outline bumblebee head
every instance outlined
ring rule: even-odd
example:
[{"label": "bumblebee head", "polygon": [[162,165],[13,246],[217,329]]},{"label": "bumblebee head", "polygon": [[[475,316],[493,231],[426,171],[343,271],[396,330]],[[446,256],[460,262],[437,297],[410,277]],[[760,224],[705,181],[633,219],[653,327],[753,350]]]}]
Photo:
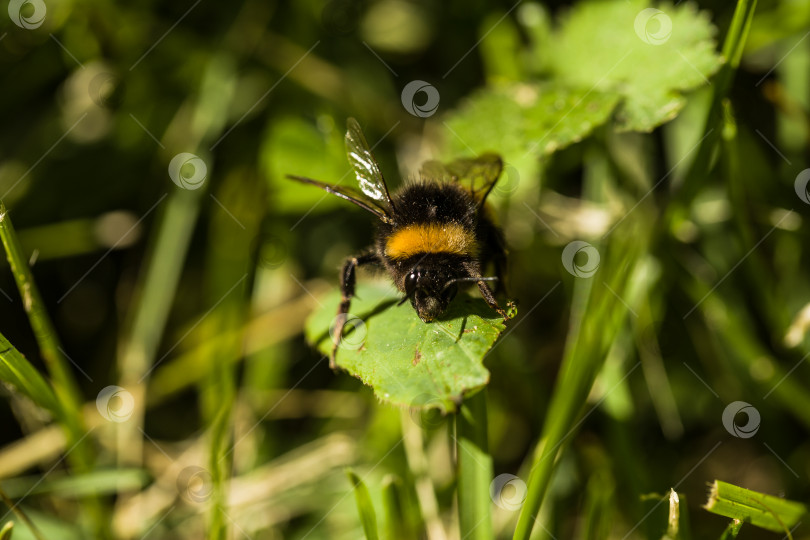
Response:
[{"label": "bumblebee head", "polygon": [[414,269],[404,277],[405,297],[402,302],[406,299],[410,299],[412,305],[420,318],[424,322],[431,322],[442,314],[459,291],[456,282],[457,278],[444,272],[432,271],[424,269]]}]

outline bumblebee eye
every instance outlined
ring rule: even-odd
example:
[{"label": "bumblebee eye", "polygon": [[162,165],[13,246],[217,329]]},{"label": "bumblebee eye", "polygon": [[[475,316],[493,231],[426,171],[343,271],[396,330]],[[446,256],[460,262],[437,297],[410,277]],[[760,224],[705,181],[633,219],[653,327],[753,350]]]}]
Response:
[{"label": "bumblebee eye", "polygon": [[414,272],[408,274],[405,278],[404,283],[406,296],[411,296],[414,292],[416,288],[417,282],[417,274]]}]

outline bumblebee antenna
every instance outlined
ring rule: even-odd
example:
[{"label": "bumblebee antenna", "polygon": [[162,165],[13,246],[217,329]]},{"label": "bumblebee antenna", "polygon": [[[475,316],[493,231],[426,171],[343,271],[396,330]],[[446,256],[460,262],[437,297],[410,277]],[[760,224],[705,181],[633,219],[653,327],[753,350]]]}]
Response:
[{"label": "bumblebee antenna", "polygon": [[451,285],[458,282],[469,282],[492,281],[496,281],[500,278],[496,277],[464,277],[462,278],[455,278],[447,282],[444,286],[442,290],[445,290]]}]

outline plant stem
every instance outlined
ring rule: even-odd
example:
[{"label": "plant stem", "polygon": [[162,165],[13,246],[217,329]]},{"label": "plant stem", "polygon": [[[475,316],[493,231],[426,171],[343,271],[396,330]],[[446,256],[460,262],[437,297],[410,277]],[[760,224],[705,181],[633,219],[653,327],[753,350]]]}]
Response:
[{"label": "plant stem", "polygon": [[[637,304],[644,295],[638,288],[638,284],[647,281],[643,255],[648,252],[654,217],[649,203],[638,205],[610,235],[604,243],[594,246],[602,256],[597,273],[591,277],[576,279],[572,303],[570,328],[561,370],[555,386],[541,436],[536,446],[527,488],[527,497],[521,509],[513,540],[528,540],[533,526],[552,478],[557,459],[582,421],[578,419],[598,373],[616,336],[624,324],[631,304]],[[596,197],[608,187],[603,184],[610,178],[605,156],[597,150],[588,163],[585,188]]]},{"label": "plant stem", "polygon": [[722,52],[727,61],[718,72],[713,84],[714,90],[712,100],[703,130],[703,137],[695,157],[687,171],[682,189],[678,196],[680,205],[672,205],[665,223],[669,223],[673,212],[677,210],[677,206],[684,207],[688,205],[711,171],[711,163],[714,152],[722,133],[723,113],[723,102],[727,96],[740,61],[756,7],[757,0],[738,0],[729,30],[723,45]]},{"label": "plant stem", "polygon": [[408,410],[404,409],[400,414],[400,421],[402,429],[403,441],[408,467],[414,478],[414,486],[420,511],[426,527],[428,540],[445,540],[447,536],[439,516],[439,507],[432,481],[428,473],[428,465],[423,446],[423,435],[422,428],[415,423],[411,417]]},{"label": "plant stem", "polygon": [[487,433],[487,414],[486,391],[483,390],[464,400],[459,413],[455,418],[456,426],[457,470],[458,486],[457,484],[460,533],[462,538],[487,540],[493,538],[493,529],[490,509],[491,503],[489,491],[493,473],[492,459],[488,452]]},{"label": "plant stem", "polygon": [[54,391],[68,416],[65,421],[76,421],[75,427],[81,429],[80,438],[84,431],[79,413],[82,401],[80,393],[61,348],[59,340],[41,297],[19,243],[18,238],[4,204],[0,200],[0,234],[11,270],[23,301],[23,307],[27,315],[47,369],[51,377]]}]

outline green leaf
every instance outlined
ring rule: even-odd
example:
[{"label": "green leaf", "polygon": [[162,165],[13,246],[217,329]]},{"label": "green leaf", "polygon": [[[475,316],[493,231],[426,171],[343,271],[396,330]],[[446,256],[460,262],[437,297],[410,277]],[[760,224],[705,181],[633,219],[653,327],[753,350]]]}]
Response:
[{"label": "green leaf", "polygon": [[447,121],[448,128],[457,135],[448,136],[450,154],[475,152],[480,153],[497,148],[506,162],[516,164],[529,156],[547,154],[576,142],[588,135],[594,128],[606,122],[618,101],[618,94],[594,92],[589,93],[585,90],[572,89],[551,83],[547,84],[519,84],[484,89],[473,94]]},{"label": "green leaf", "polygon": [[[482,366],[484,356],[505,328],[503,319],[481,299],[459,295],[440,319],[431,323],[423,323],[409,304],[396,305],[401,296],[390,284],[359,284],[336,358],[337,365],[373,388],[378,399],[392,404],[420,408],[436,408],[443,412],[455,411],[464,394],[482,388],[489,381],[489,371]],[[306,324],[306,338],[327,356],[333,347],[329,331],[334,320],[340,298],[340,292],[336,290],[322,300],[322,307],[312,314]]]},{"label": "green leaf", "polygon": [[376,515],[369,492],[366,486],[363,482],[351,469],[347,469],[346,473],[353,486],[357,506],[365,536],[367,540],[376,540],[379,538],[378,533]]},{"label": "green leaf", "polygon": [[606,2],[584,2],[576,5],[556,33],[553,50],[549,51],[553,76],[566,84],[596,93],[617,91],[624,99],[617,112],[617,127],[621,130],[649,131],[675,117],[685,104],[682,92],[707,84],[707,80],[722,64],[714,39],[716,31],[705,12],[699,12],[691,2],[676,6],[662,4],[658,10],[643,0],[613,0]]},{"label": "green leaf", "polygon": [[304,176],[332,184],[354,180],[348,176],[351,170],[346,160],[342,128],[331,125],[331,118],[326,116],[318,127],[309,122],[298,117],[282,118],[272,122],[262,142],[260,153],[260,167],[264,174],[270,181],[271,197],[275,207],[285,212],[296,213],[303,213],[313,209],[317,204],[317,211],[324,211],[342,204],[335,197],[327,196],[321,191],[299,183],[286,180],[284,175],[291,174]]},{"label": "green leaf", "polygon": [[11,540],[14,524],[14,522],[8,521],[0,530],[0,540]]},{"label": "green leaf", "polygon": [[757,526],[775,532],[789,532],[806,514],[808,510],[806,506],[800,503],[742,488],[716,479],[712,484],[708,500],[704,508],[710,512]]}]

